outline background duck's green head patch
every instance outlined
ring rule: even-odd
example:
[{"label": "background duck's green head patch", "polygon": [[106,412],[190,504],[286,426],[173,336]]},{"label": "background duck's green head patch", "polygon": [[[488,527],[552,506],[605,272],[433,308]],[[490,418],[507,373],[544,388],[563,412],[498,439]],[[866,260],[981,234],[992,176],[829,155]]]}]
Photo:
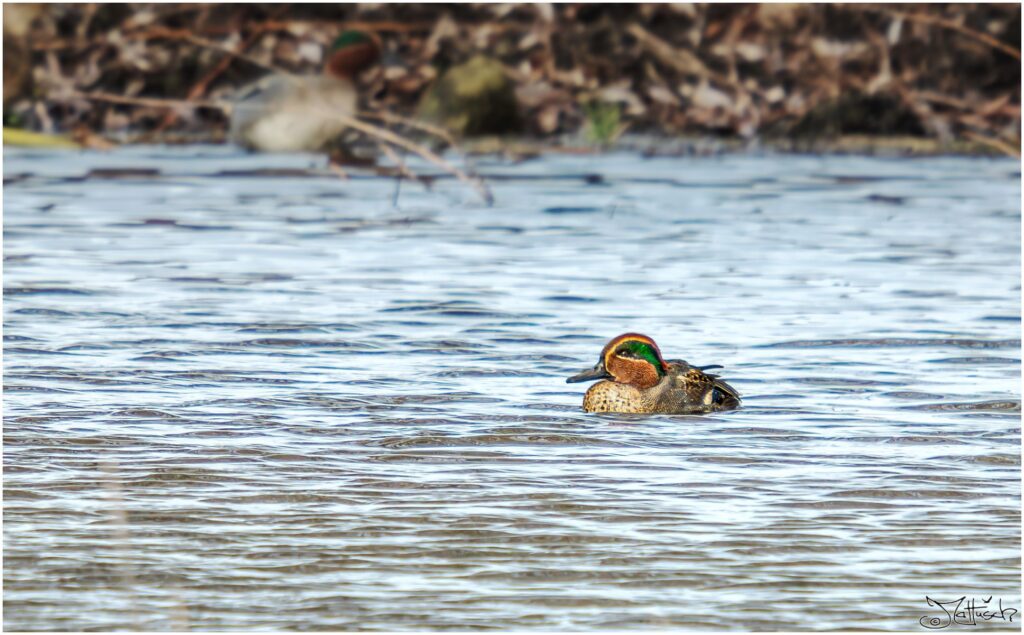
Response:
[{"label": "background duck's green head patch", "polygon": [[331,46],[331,50],[336,51],[354,45],[368,43],[372,43],[371,38],[365,33],[361,31],[350,30],[341,33],[334,41]]}]

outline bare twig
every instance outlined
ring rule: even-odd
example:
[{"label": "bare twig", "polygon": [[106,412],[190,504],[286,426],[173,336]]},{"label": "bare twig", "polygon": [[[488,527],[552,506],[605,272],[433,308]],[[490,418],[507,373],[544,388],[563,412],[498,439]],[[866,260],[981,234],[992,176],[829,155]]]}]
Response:
[{"label": "bare twig", "polygon": [[493,196],[486,184],[478,177],[471,177],[461,170],[425,147],[408,140],[388,130],[360,121],[353,117],[337,113],[332,114],[348,126],[370,136],[403,148],[416,154],[438,167],[454,175],[461,181],[477,191],[486,204],[491,205],[493,201]]},{"label": "bare twig", "polygon": [[976,107],[965,100],[933,91],[928,90],[909,91],[913,98],[946,106],[965,111],[973,110]]},{"label": "bare twig", "polygon": [[688,50],[675,47],[647,31],[638,23],[631,23],[626,30],[637,39],[643,48],[664,64],[685,75],[694,75],[700,77],[714,77],[714,75],[698,57]]},{"label": "bare twig", "polygon": [[350,178],[347,172],[339,165],[333,161],[329,161],[328,165],[329,169],[337,175],[342,180],[346,181]]},{"label": "bare twig", "polygon": [[360,117],[375,119],[389,123],[404,125],[410,128],[421,130],[440,138],[453,147],[458,147],[454,138],[446,129],[423,122],[386,112],[372,112],[364,111],[359,113]]},{"label": "bare twig", "polygon": [[921,126],[934,137],[943,142],[949,142],[952,137],[952,132],[948,123],[948,117],[936,113],[926,100],[917,99],[911,90],[900,81],[894,79],[891,84],[895,92],[904,106],[916,116]]},{"label": "bare twig", "polygon": [[270,19],[255,25],[259,29],[265,31],[283,31],[288,32],[305,31],[312,27],[319,27],[330,26],[333,32],[342,32],[348,30],[356,30],[376,33],[380,32],[403,33],[429,32],[433,26],[432,22],[367,21],[307,21],[297,20],[281,21]]},{"label": "bare twig", "polygon": [[404,159],[400,158],[394,150],[384,142],[377,140],[377,144],[385,155],[394,163],[396,164],[399,174],[399,178],[404,177],[413,180],[420,180],[418,176],[410,169],[406,165]]},{"label": "bare twig", "polygon": [[378,141],[378,145],[381,149],[398,167],[399,172],[396,178],[396,184],[392,199],[392,207],[397,209],[402,181],[404,176],[411,179],[417,179],[417,177],[405,164],[405,160],[399,157],[396,152],[385,143]]},{"label": "bare twig", "polygon": [[204,100],[187,100],[160,98],[128,97],[101,92],[86,93],[79,92],[73,95],[87,100],[134,106],[175,109],[176,108],[202,108],[219,110],[230,114],[231,104],[224,102]]},{"label": "bare twig", "polygon": [[1021,155],[1020,143],[1018,140],[1015,145],[1002,139],[988,137],[968,130],[963,133],[965,137],[982,144],[993,148],[1009,156],[1020,157]]},{"label": "bare twig", "polygon": [[880,7],[876,7],[847,4],[848,5],[838,4],[837,7],[849,10],[884,14],[911,21],[952,30],[971,38],[984,43],[1013,57],[1018,60],[1022,59],[1020,50],[994,37],[970,28],[946,18],[917,12],[913,13]]}]

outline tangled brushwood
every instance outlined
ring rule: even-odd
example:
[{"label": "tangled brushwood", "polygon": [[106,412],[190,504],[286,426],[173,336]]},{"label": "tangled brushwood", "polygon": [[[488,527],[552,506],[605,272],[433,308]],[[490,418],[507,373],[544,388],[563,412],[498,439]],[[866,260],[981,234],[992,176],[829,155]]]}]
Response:
[{"label": "tangled brushwood", "polygon": [[907,135],[944,141],[973,140],[1012,155],[1020,146],[1020,5],[682,4],[251,5],[241,4],[71,4],[25,6],[23,20],[5,20],[5,119],[7,124],[42,130],[85,130],[121,140],[220,140],[225,133],[225,114],[209,103],[228,100],[238,87],[272,70],[317,73],[328,44],[343,29],[356,28],[376,34],[385,50],[382,63],[358,78],[365,110],[413,116],[419,112],[429,87],[444,71],[482,54],[498,64],[514,90],[515,109],[484,125],[484,131],[550,138],[578,134],[606,144],[623,131],[755,139],[833,137],[843,135]]}]

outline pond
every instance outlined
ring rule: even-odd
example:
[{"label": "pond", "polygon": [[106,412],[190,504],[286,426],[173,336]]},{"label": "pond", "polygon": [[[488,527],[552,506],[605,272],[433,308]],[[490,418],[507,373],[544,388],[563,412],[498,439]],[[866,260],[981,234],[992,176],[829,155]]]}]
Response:
[{"label": "pond", "polygon": [[[141,147],[102,153],[4,152],[4,625],[7,630],[639,629],[923,629],[920,620],[945,614],[925,601],[976,597],[1020,609],[1020,168],[1016,161],[956,158],[905,159],[762,155],[648,158],[636,154],[554,155],[518,163],[479,159],[497,200],[490,208],[453,179],[437,179],[432,188],[354,172],[344,181],[310,156],[255,156],[218,146]],[[580,411],[584,386],[564,379],[594,364],[605,341],[628,330],[653,336],[667,357],[724,366],[720,374],[744,395],[742,409],[705,416],[594,415]],[[1019,617],[980,623],[978,628],[1019,628]]]}]

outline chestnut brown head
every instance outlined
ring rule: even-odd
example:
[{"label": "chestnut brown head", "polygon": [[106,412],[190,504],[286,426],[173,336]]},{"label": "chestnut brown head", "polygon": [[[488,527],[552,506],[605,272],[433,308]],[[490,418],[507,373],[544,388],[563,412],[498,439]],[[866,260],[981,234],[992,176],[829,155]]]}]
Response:
[{"label": "chestnut brown head", "polygon": [[585,371],[567,379],[567,383],[606,379],[619,383],[628,384],[641,389],[650,388],[657,384],[668,371],[668,366],[655,342],[649,337],[634,333],[626,333],[613,339],[604,347],[598,363],[593,369]]}]

